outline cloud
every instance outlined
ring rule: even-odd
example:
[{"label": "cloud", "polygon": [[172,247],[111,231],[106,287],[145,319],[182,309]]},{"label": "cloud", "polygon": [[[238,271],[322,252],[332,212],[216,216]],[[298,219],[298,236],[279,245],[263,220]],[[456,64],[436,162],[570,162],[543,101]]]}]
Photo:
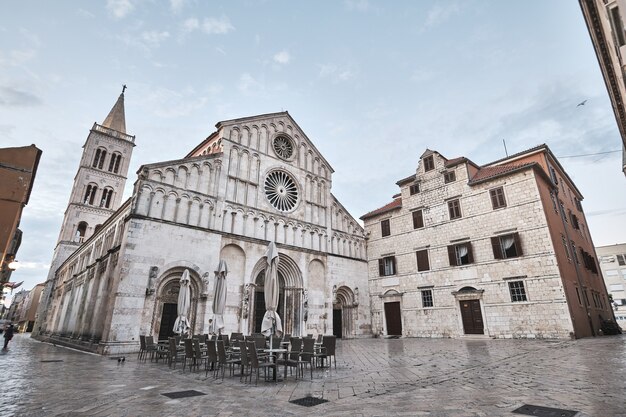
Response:
[{"label": "cloud", "polygon": [[347,0],[343,2],[345,6],[348,10],[353,11],[366,12],[371,10],[372,8],[368,0]]},{"label": "cloud", "polygon": [[0,50],[0,65],[11,66],[19,66],[32,59],[36,56],[36,51],[33,49],[27,49],[23,50],[12,50],[8,52],[5,57]]},{"label": "cloud", "polygon": [[444,4],[440,3],[436,3],[428,12],[426,20],[423,29],[428,29],[439,25],[460,12],[460,6],[456,3],[448,3]]},{"label": "cloud", "polygon": [[225,34],[235,29],[231,23],[227,16],[222,16],[219,18],[205,18],[202,25],[202,29],[205,33],[210,34]]},{"label": "cloud", "polygon": [[320,70],[319,75],[320,78],[327,78],[336,83],[347,81],[354,77],[354,72],[350,69],[346,67],[341,67],[335,64],[323,64],[319,65]]},{"label": "cloud", "polygon": [[177,13],[181,11],[185,4],[185,0],[170,0],[170,6],[171,10],[175,13]]},{"label": "cloud", "polygon": [[264,85],[253,77],[248,73],[245,73],[240,76],[239,84],[238,82],[238,88],[241,92],[246,93],[256,92],[264,90]]},{"label": "cloud", "polygon": [[134,5],[132,4],[131,0],[107,0],[107,3],[106,7],[109,12],[117,19],[121,19],[127,16],[134,9]]},{"label": "cloud", "polygon": [[163,118],[174,118],[186,116],[205,106],[211,97],[217,95],[221,90],[221,86],[211,86],[204,95],[190,88],[178,91],[162,88],[150,89],[144,99],[145,106],[153,112],[157,116]]},{"label": "cloud", "polygon": [[277,53],[273,56],[273,59],[276,63],[285,65],[289,63],[290,61],[290,54],[285,50],[284,50]]},{"label": "cloud", "polygon": [[142,40],[147,44],[147,46],[155,48],[160,46],[161,42],[162,42],[170,37],[170,35],[167,31],[159,32],[154,30],[152,31],[143,32],[141,35]]},{"label": "cloud", "polygon": [[31,93],[19,90],[12,87],[0,87],[0,106],[13,107],[18,107],[35,106],[41,104],[41,99],[33,94]]},{"label": "cloud", "polygon": [[182,25],[184,34],[199,30],[207,34],[226,34],[234,30],[235,30],[228,17],[223,15],[218,18],[211,17],[205,18],[201,21],[197,18],[193,17],[185,20]]},{"label": "cloud", "polygon": [[95,18],[95,15],[87,10],[80,8],[77,10],[77,14],[82,17],[90,19]]}]

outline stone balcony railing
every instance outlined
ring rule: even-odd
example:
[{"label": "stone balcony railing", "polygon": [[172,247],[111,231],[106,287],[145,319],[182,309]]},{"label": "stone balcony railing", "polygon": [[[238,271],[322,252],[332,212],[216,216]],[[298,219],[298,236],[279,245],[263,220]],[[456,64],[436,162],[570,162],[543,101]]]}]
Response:
[{"label": "stone balcony railing", "polygon": [[135,136],[129,135],[126,134],[103,126],[96,123],[94,123],[92,130],[106,134],[106,135],[121,139],[126,140],[134,144]]}]

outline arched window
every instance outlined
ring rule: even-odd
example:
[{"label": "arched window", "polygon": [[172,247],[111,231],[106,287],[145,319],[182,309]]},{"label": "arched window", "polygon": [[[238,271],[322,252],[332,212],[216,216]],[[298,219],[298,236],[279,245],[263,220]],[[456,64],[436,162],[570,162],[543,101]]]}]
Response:
[{"label": "arched window", "polygon": [[110,208],[112,197],[113,191],[114,190],[110,188],[106,188],[103,190],[102,197],[100,203],[100,207]]},{"label": "arched window", "polygon": [[[100,230],[102,226],[103,225],[99,224],[95,226],[94,230],[94,234],[98,233],[99,229]],[[97,251],[96,253],[98,253]]]},{"label": "arched window", "polygon": [[92,165],[92,167],[100,169],[104,168],[103,167],[107,152],[106,149],[102,148],[98,148],[96,151]]},{"label": "arched window", "polygon": [[120,154],[116,152],[112,154],[110,161],[108,170],[109,172],[118,173],[121,161],[121,154]]},{"label": "arched window", "polygon": [[81,221],[78,225],[76,232],[74,241],[82,243],[84,241],[85,235],[88,225],[85,221]]},{"label": "arched window", "polygon": [[89,184],[86,189],[85,196],[83,200],[85,205],[86,204],[92,205],[94,204],[95,196],[96,193],[98,188],[96,184]]}]

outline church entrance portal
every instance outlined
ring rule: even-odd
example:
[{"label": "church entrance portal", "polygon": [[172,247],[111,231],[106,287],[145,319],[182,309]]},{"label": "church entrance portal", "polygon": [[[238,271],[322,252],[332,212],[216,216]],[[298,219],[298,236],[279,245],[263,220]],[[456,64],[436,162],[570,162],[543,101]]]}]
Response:
[{"label": "church entrance portal", "polygon": [[174,324],[177,317],[177,304],[173,303],[164,303],[161,316],[161,321],[160,328],[158,334],[158,339],[161,340],[166,339],[169,337],[173,337],[175,334],[173,330]]},{"label": "church entrance portal", "polygon": [[342,338],[342,329],[343,331],[342,324],[342,310],[340,309],[333,309],[333,334],[338,338]]},{"label": "church entrance portal", "polygon": [[[257,333],[261,332],[261,328],[264,315],[266,311],[264,288],[265,271],[263,271],[257,275],[256,282],[254,300],[254,326],[253,330]],[[288,312],[285,311],[284,304],[284,279],[279,271],[278,278],[279,276],[279,302],[277,312],[280,317],[283,324],[283,331],[287,333],[289,332],[285,328],[285,323]]]}]

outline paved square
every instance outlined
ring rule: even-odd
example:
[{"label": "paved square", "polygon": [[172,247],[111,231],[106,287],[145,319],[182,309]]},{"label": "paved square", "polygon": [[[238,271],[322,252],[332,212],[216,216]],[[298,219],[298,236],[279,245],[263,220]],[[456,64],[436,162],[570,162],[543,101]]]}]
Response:
[{"label": "paved square", "polygon": [[[572,341],[525,340],[417,339],[367,339],[338,341],[336,369],[316,369],[313,380],[309,376],[297,381],[293,375],[278,384],[259,381],[258,385],[241,383],[238,377],[225,377],[224,381],[205,378],[205,372],[183,373],[181,365],[172,370],[164,363],[138,362],[135,355],[127,356],[123,363],[104,357],[75,351],[35,341],[26,335],[17,335],[10,344],[10,350],[0,355],[0,366],[3,371],[3,387],[0,399],[0,416],[144,416],[174,415],[187,416],[383,416],[516,416],[511,412],[525,404],[580,411],[579,416],[608,417],[626,416],[626,336],[590,338]],[[208,395],[171,400],[161,394],[195,389]],[[289,402],[307,396],[322,398],[329,401],[309,408]]]}]

